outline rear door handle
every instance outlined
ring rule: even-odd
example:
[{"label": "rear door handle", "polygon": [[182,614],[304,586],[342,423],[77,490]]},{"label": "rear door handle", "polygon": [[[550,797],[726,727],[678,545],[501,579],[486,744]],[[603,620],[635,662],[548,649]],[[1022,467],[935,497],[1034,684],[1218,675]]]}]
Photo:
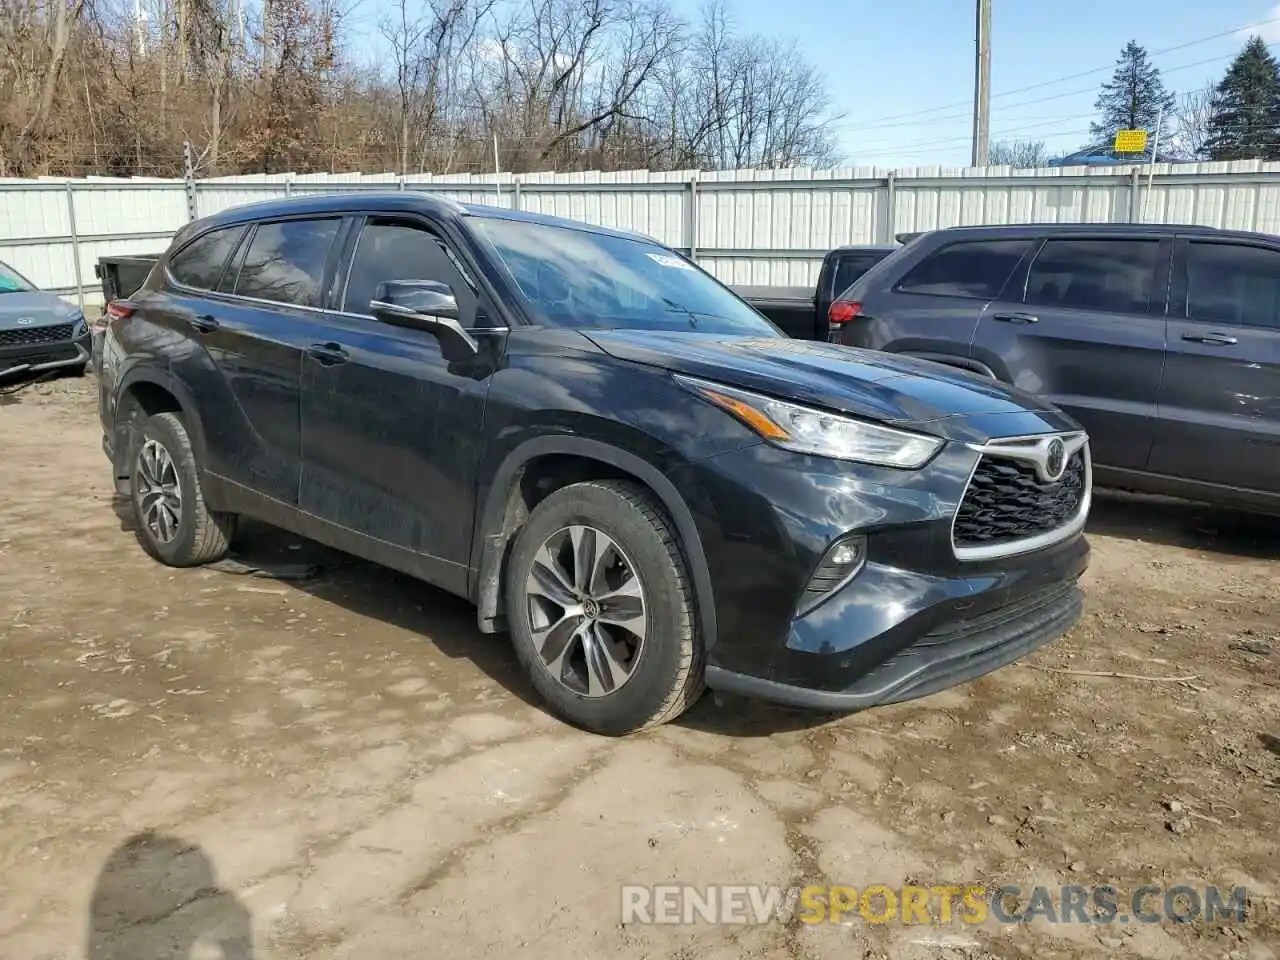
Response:
[{"label": "rear door handle", "polygon": [[1032,324],[1037,323],[1039,318],[1032,314],[1017,312],[1011,313],[999,313],[993,314],[993,319],[1004,322],[1020,324]]},{"label": "rear door handle", "polygon": [[211,315],[201,315],[191,318],[189,321],[192,327],[199,332],[204,333],[212,332],[218,329],[221,322]]},{"label": "rear door handle", "polygon": [[348,353],[340,344],[329,342],[330,343],[314,344],[309,347],[307,353],[324,366],[332,366],[346,362],[350,358]]},{"label": "rear door handle", "polygon": [[1184,341],[1208,345],[1223,346],[1236,345],[1238,342],[1237,338],[1220,334],[1192,335],[1189,334],[1182,337]]}]

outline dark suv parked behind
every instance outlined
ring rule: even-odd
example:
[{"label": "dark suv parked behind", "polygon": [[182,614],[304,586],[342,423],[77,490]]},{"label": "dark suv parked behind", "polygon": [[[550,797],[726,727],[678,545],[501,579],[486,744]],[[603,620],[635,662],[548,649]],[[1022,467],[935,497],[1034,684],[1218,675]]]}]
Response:
[{"label": "dark suv parked behind", "polygon": [[115,479],[131,497],[143,546],[176,567],[210,561],[226,552],[237,515],[250,515],[408,573],[475,601],[482,632],[507,628],[536,688],[561,716],[593,730],[616,734],[675,717],[708,685],[819,707],[848,709],[923,695],[1004,664],[1065,631],[1078,616],[1091,485],[1088,443],[1076,424],[1047,404],[958,370],[784,337],[730,291],[685,259],[647,239],[559,220],[399,193],[301,198],[229,211],[186,227],[131,300],[113,303],[102,351],[101,423]]},{"label": "dark suv parked behind", "polygon": [[1280,510],[1280,237],[1188,226],[1058,224],[948,229],[923,235],[874,267],[840,296],[838,342],[928,358],[995,378],[1044,397],[1077,419],[1089,433],[1098,483],[1270,511]]}]

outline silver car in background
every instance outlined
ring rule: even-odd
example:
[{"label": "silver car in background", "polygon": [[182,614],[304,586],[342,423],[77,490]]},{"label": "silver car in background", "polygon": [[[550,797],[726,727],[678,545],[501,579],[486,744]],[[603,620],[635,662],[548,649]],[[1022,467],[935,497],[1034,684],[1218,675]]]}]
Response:
[{"label": "silver car in background", "polygon": [[9,381],[15,378],[26,378],[54,372],[83,373],[91,358],[91,333],[82,311],[54,294],[41,290],[10,266],[0,261],[0,380]]}]

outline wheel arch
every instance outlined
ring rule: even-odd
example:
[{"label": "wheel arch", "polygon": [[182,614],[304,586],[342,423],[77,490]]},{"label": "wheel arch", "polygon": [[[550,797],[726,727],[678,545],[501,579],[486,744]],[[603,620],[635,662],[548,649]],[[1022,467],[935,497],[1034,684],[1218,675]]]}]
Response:
[{"label": "wheel arch", "polygon": [[168,371],[158,367],[144,366],[134,368],[122,380],[118,389],[113,432],[114,474],[117,481],[129,477],[129,465],[141,433],[141,421],[155,413],[170,412],[179,414],[188,433],[199,467],[205,463],[205,440],[203,428],[194,400],[189,391]]},{"label": "wheel arch", "polygon": [[[477,622],[482,632],[492,633],[503,629],[502,596],[506,566],[512,544],[528,513],[540,498],[532,496],[528,478],[548,475],[540,471],[549,467],[553,478],[565,480],[544,491],[543,495],[577,480],[611,478],[634,480],[649,489],[665,509],[675,527],[692,582],[698,626],[707,650],[713,648],[718,634],[710,570],[693,514],[676,486],[654,466],[630,452],[593,439],[576,436],[547,436],[528,439],[509,453],[495,473],[478,515],[473,543],[469,593],[477,606]],[[575,473],[575,466],[587,472]]]}]

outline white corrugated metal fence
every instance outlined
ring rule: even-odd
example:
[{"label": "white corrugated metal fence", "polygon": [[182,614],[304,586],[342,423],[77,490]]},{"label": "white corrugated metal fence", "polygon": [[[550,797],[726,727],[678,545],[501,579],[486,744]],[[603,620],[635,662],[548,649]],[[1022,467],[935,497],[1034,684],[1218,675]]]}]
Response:
[{"label": "white corrugated metal fence", "polygon": [[732,283],[807,285],[815,282],[818,263],[826,250],[842,244],[890,242],[895,234],[950,226],[1036,222],[1166,222],[1280,233],[1280,163],[1243,162],[1163,165],[1154,168],[1067,168],[1038,170],[922,168],[894,171],[876,169],[699,171],[496,175],[261,175],[193,181],[141,179],[0,180],[0,257],[41,286],[90,302],[102,300],[94,266],[101,255],[154,253],[163,249],[175,231],[191,220],[239,204],[306,193],[378,189],[432,191],[462,202],[501,204],[641,232],[687,252],[722,279]]}]

